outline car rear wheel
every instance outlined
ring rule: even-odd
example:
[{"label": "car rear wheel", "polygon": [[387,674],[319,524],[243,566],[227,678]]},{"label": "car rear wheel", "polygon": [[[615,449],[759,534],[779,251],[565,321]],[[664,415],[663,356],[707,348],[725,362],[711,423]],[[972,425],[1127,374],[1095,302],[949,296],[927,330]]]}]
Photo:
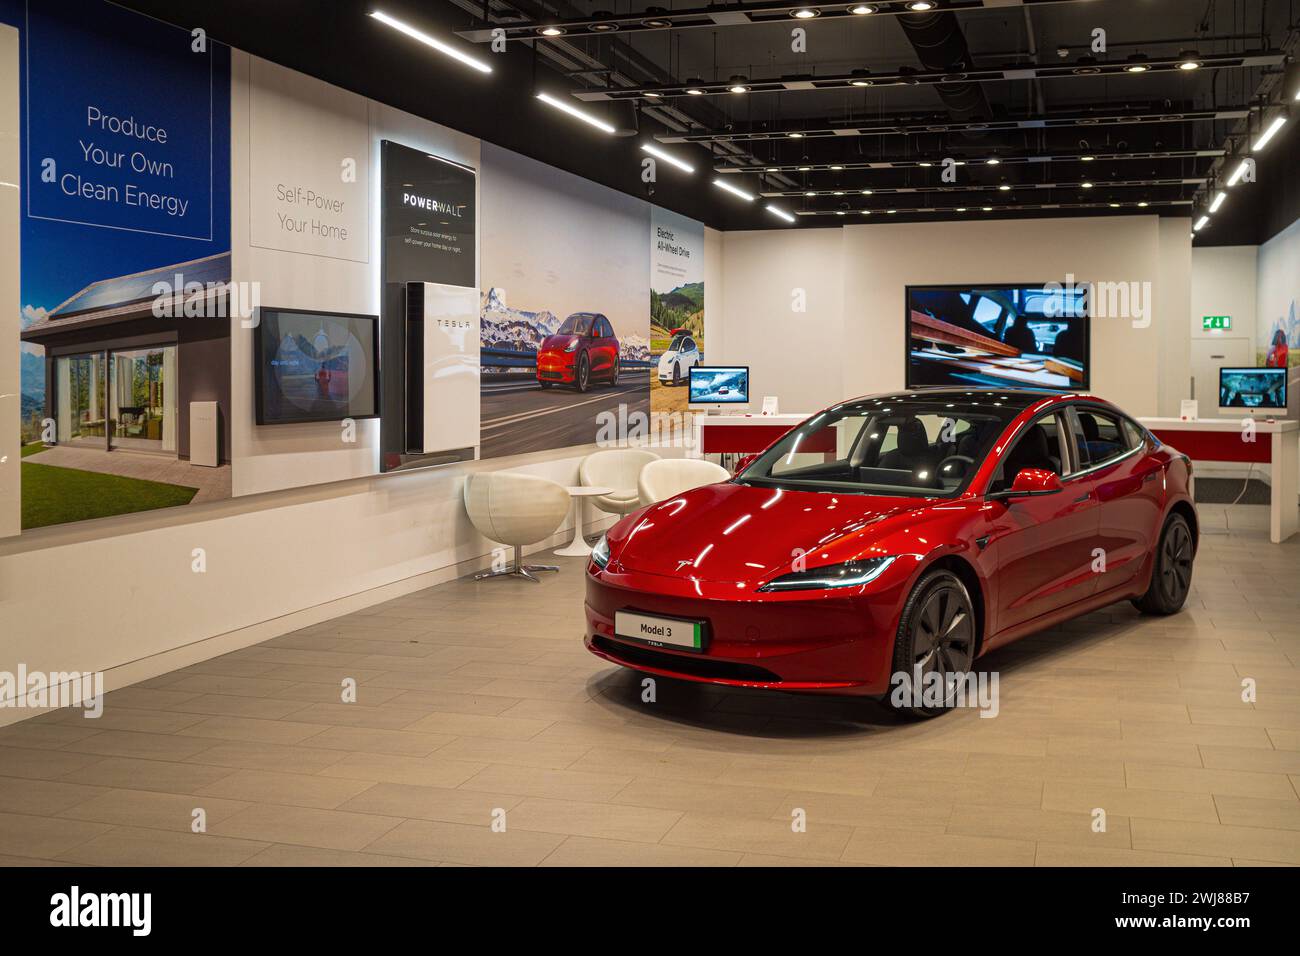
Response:
[{"label": "car rear wheel", "polygon": [[957,694],[957,682],[965,677],[972,665],[977,631],[972,600],[963,582],[949,571],[938,569],[927,574],[915,585],[904,606],[896,634],[890,692],[886,702],[897,711],[919,717],[932,718],[953,708]]},{"label": "car rear wheel", "polygon": [[582,353],[578,359],[575,375],[575,386],[578,392],[588,392],[590,374],[589,361],[586,353]]},{"label": "car rear wheel", "polygon": [[674,365],[672,383],[675,386],[680,385],[682,381],[682,370],[680,364]]},{"label": "car rear wheel", "polygon": [[1147,592],[1140,598],[1132,602],[1136,608],[1146,614],[1165,615],[1176,613],[1183,606],[1190,589],[1194,551],[1190,528],[1183,516],[1175,514],[1170,517],[1165,525],[1155,550],[1151,580]]}]

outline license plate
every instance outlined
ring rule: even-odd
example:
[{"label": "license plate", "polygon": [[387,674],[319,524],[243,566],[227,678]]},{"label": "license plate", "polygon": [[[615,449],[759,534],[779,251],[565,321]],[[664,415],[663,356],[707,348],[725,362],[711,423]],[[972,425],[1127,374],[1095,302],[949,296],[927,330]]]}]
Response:
[{"label": "license plate", "polygon": [[648,615],[626,611],[615,611],[615,632],[617,636],[649,644],[653,646],[669,647],[700,652],[704,651],[704,622]]}]

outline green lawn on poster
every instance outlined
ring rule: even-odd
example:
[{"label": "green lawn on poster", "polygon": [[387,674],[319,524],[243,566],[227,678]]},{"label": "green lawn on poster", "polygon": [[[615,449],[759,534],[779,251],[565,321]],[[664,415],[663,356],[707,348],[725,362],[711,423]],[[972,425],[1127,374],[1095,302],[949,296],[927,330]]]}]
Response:
[{"label": "green lawn on poster", "polygon": [[[194,488],[23,461],[21,466],[22,474],[21,528],[25,530],[51,525],[188,504],[197,492]],[[25,459],[44,450],[45,446],[35,443],[22,448],[21,457]]]}]

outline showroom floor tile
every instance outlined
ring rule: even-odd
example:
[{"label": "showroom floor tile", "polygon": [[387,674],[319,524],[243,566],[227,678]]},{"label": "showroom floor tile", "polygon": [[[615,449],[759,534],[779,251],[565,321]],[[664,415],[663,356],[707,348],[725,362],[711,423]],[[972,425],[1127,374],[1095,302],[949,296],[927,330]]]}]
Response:
[{"label": "showroom floor tile", "polygon": [[[98,722],[64,710],[0,729],[0,864],[287,865],[583,865],[970,864],[1059,866],[1300,865],[1300,538],[1275,548],[1261,535],[1266,509],[1204,506],[1204,534],[1188,608],[1170,619],[1145,619],[1122,603],[993,653],[983,664],[1000,672],[1000,713],[992,720],[964,710],[926,723],[904,723],[870,702],[743,692],[660,680],[655,704],[642,703],[639,678],[590,656],[581,646],[582,564],[572,558],[544,582],[459,580],[323,623],[111,693]],[[347,678],[357,681],[357,702],[340,700]],[[205,810],[207,833],[193,833],[194,810]],[[1247,677],[1255,683],[1256,701],[1241,700]]]}]

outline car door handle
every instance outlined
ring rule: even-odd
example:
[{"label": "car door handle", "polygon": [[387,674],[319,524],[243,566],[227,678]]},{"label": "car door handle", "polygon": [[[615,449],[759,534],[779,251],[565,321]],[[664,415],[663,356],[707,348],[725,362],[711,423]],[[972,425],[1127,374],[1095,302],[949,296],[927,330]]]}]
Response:
[{"label": "car door handle", "polygon": [[1144,475],[1142,479],[1144,483],[1150,481],[1155,480],[1158,474],[1157,470],[1152,470]]},{"label": "car door handle", "polygon": [[1086,492],[1074,499],[1072,503],[1080,503],[1088,500],[1091,496],[1091,492]]}]

